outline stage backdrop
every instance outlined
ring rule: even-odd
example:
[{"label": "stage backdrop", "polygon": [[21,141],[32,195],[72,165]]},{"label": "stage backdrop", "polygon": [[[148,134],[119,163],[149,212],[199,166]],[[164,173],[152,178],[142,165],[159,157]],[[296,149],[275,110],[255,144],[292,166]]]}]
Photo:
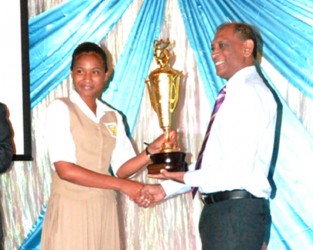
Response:
[{"label": "stage backdrop", "polygon": [[[310,166],[313,160],[312,79],[313,49],[311,45],[313,19],[311,14],[313,10],[311,1],[254,1],[159,0],[87,1],[69,0],[29,19],[31,99],[33,131],[34,135],[35,161],[24,168],[18,165],[9,173],[2,177],[2,186],[6,186],[7,192],[3,197],[6,226],[6,246],[10,249],[20,243],[22,249],[39,249],[40,239],[40,231],[50,188],[51,177],[49,160],[46,153],[43,137],[43,123],[46,106],[57,96],[67,95],[72,91],[71,82],[68,78],[70,55],[76,45],[86,40],[101,43],[110,49],[115,67],[114,76],[107,92],[103,95],[104,99],[122,111],[127,117],[132,134],[138,150],[142,150],[144,141],[150,141],[160,133],[156,116],[151,108],[144,85],[144,80],[152,69],[156,67],[152,54],[152,43],[154,39],[168,36],[175,41],[176,62],[173,67],[184,72],[182,84],[182,97],[179,105],[176,126],[180,129],[182,145],[186,151],[190,153],[189,161],[195,161],[207,125],[214,100],[219,89],[225,83],[216,77],[214,67],[210,58],[210,45],[215,29],[220,23],[228,21],[241,21],[251,23],[258,27],[263,35],[264,47],[263,70],[273,88],[277,90],[283,108],[280,140],[276,146],[278,153],[277,163],[273,162],[273,176],[275,191],[270,201],[273,221],[268,249],[309,249],[313,244],[313,217],[310,209],[313,204]],[[173,198],[153,208],[145,209],[139,208],[123,196],[120,197],[121,211],[121,218],[124,225],[124,240],[126,249],[201,249],[197,227],[201,204],[198,199],[192,200],[189,193]],[[145,182],[153,182],[146,177],[146,170],[137,175],[134,179]],[[30,4],[30,13],[36,13],[42,6]]]}]

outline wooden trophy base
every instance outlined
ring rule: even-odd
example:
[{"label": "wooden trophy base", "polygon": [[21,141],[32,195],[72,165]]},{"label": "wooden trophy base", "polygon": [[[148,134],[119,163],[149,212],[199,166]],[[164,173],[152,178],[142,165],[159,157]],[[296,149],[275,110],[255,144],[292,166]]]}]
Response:
[{"label": "wooden trophy base", "polygon": [[174,172],[181,171],[186,172],[188,169],[186,161],[185,163],[185,158],[186,154],[183,152],[168,152],[164,153],[152,154],[151,157],[152,163],[147,166],[148,170],[148,174],[159,174],[161,169],[166,169],[167,171]]}]

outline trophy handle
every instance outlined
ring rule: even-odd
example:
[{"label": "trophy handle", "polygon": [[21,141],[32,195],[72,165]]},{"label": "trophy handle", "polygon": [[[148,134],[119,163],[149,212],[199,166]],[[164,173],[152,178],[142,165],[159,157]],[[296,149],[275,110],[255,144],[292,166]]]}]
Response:
[{"label": "trophy handle", "polygon": [[170,80],[171,85],[170,92],[170,96],[169,105],[170,111],[171,113],[175,110],[178,100],[179,94],[179,83],[178,79],[177,79],[179,75],[174,75],[176,76],[169,76],[173,79]]}]

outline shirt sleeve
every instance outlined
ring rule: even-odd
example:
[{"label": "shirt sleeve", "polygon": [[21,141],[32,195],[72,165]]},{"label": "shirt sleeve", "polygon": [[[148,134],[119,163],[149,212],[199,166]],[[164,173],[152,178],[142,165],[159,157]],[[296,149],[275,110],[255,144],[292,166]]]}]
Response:
[{"label": "shirt sleeve", "polygon": [[49,106],[47,110],[46,121],[46,138],[50,161],[52,164],[52,169],[55,170],[53,163],[60,161],[64,161],[69,162],[76,163],[76,156],[75,152],[76,150],[72,135],[70,129],[70,121],[69,110],[65,103],[59,100],[54,100]]},{"label": "shirt sleeve", "polygon": [[161,181],[161,186],[162,186],[166,194],[165,200],[179,194],[185,193],[191,190],[191,187],[183,183],[178,182],[170,180],[166,180],[162,182]]},{"label": "shirt sleeve", "polygon": [[129,138],[126,133],[124,124],[121,115],[116,112],[117,118],[117,126],[116,145],[112,153],[111,166],[112,170],[115,176],[117,174],[116,173],[120,167],[122,165],[127,161],[132,158],[136,156],[133,146]]}]

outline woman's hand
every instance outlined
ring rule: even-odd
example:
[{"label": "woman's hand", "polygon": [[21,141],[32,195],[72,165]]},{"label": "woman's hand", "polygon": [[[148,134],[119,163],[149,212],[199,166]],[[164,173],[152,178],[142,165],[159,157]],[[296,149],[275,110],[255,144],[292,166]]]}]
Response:
[{"label": "woman's hand", "polygon": [[154,197],[148,192],[141,192],[141,191],[144,186],[144,184],[135,181],[127,180],[123,180],[126,182],[122,184],[121,191],[125,194],[129,196],[130,200],[134,201],[135,202],[140,206],[145,207],[147,207],[153,203],[154,203]]},{"label": "woman's hand", "polygon": [[161,179],[169,179],[174,180],[179,182],[184,183],[184,176],[185,172],[180,171],[174,172],[170,172],[165,169],[161,169],[159,174],[148,174],[149,179],[150,178]]},{"label": "woman's hand", "polygon": [[165,146],[169,146],[172,148],[176,148],[177,146],[177,140],[176,142],[177,136],[177,132],[173,130],[174,131],[170,131],[169,134],[168,142],[166,142],[166,133],[164,133],[158,137],[151,143],[148,145],[148,149],[149,153],[154,154],[159,153],[164,143],[165,144],[169,144]]},{"label": "woman's hand", "polygon": [[127,180],[120,180],[123,181],[121,185],[120,190],[122,192],[128,196],[129,196],[130,200],[134,200],[139,193],[140,195],[140,192],[143,186],[143,184],[135,181]]}]

